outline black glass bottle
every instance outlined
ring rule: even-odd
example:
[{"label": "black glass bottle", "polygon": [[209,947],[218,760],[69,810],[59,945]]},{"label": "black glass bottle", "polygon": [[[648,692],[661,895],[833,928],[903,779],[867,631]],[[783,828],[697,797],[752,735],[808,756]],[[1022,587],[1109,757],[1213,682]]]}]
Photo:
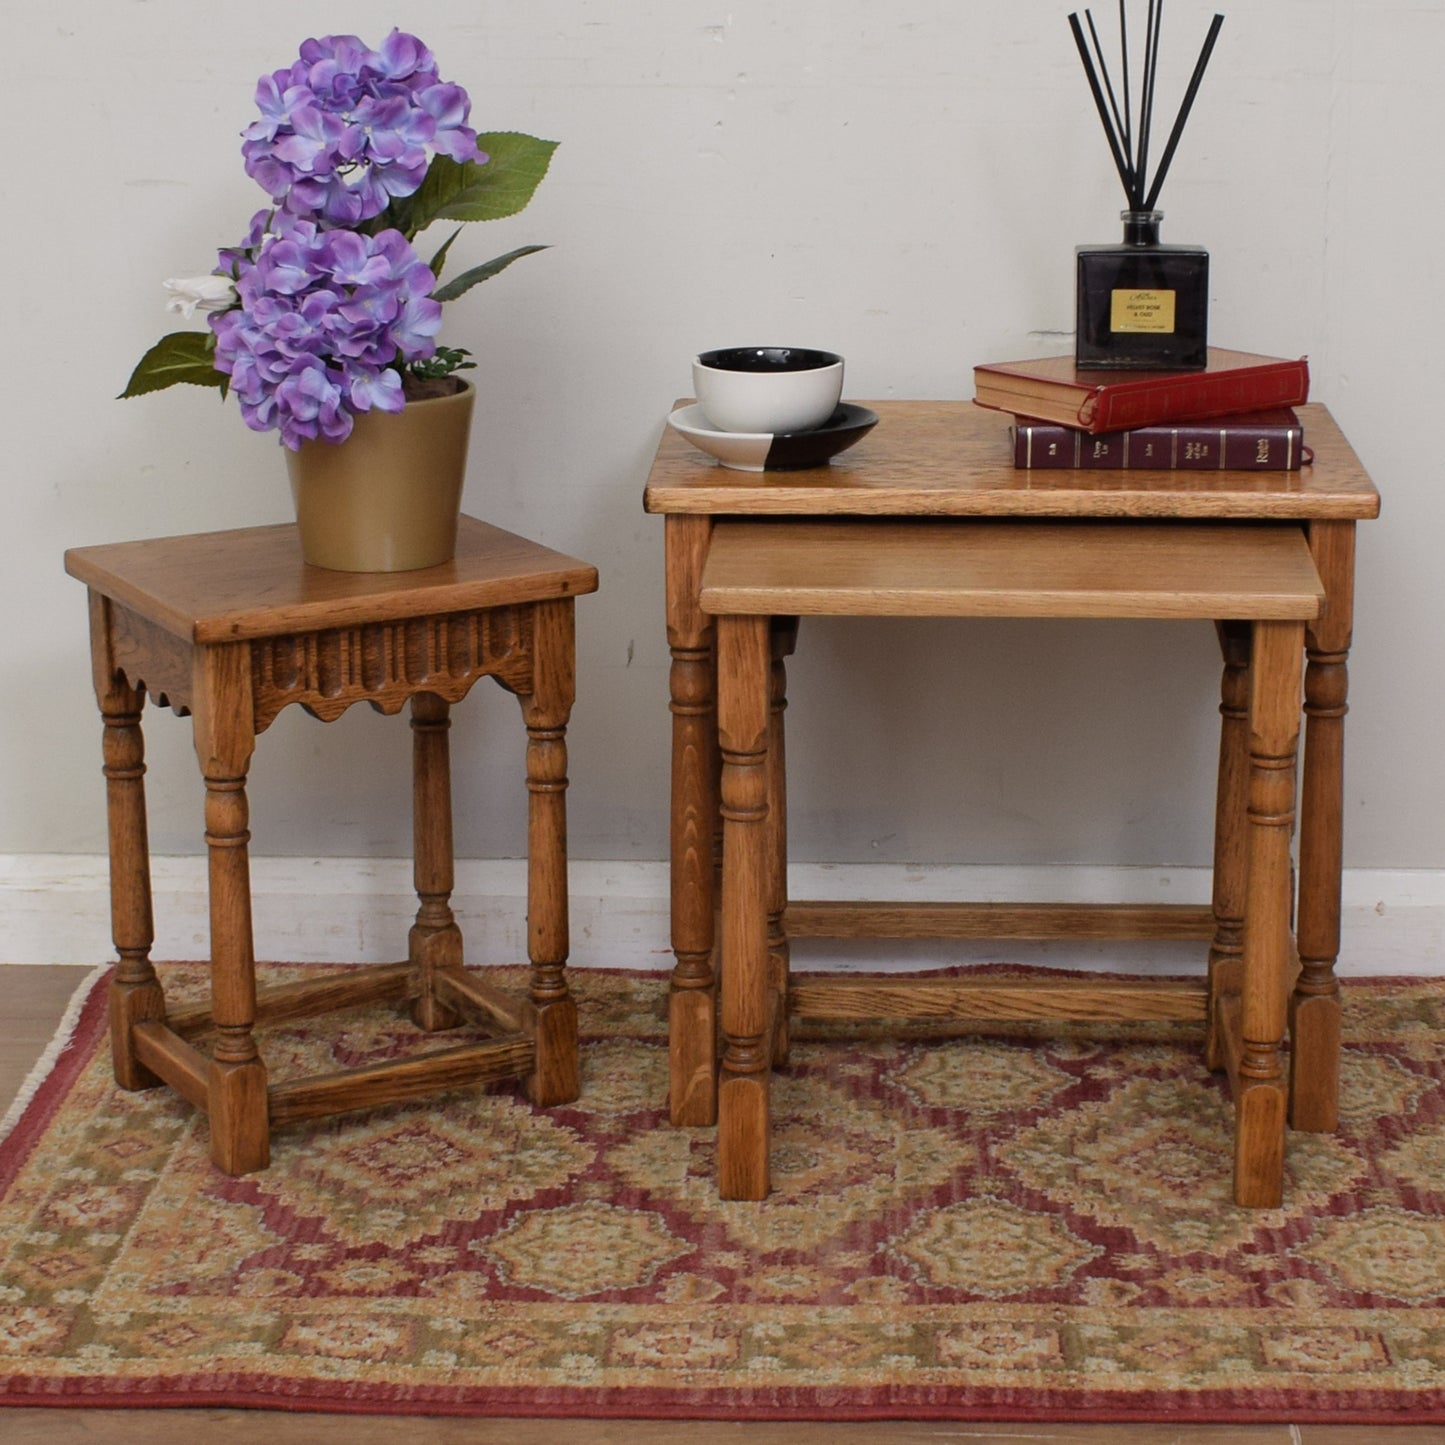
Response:
[{"label": "black glass bottle", "polygon": [[1192,370],[1205,368],[1207,358],[1208,253],[1199,247],[1159,243],[1161,211],[1124,211],[1124,243],[1077,247],[1076,328],[1076,365],[1081,368]]}]

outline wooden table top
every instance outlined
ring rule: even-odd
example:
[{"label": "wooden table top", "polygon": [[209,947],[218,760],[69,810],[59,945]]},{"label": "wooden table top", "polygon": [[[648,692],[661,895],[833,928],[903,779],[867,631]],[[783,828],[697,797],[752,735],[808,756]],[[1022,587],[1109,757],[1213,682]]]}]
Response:
[{"label": "wooden table top", "polygon": [[351,573],[310,566],[302,559],[297,526],[288,524],[76,548],[65,553],[66,572],[178,637],[197,643],[216,643],[553,599],[596,591],[598,574],[593,566],[475,519],[462,516],[455,559],[432,568],[390,573]]},{"label": "wooden table top", "polygon": [[1378,516],[1379,493],[1325,407],[1315,402],[1296,408],[1315,461],[1297,471],[1066,470],[1014,468],[1009,415],[979,407],[970,401],[886,401],[861,403],[877,412],[880,423],[857,444],[825,466],[797,472],[750,473],[723,468],[666,425],[645,490],[645,509],[651,513],[779,515],[863,515],[1351,520]]}]

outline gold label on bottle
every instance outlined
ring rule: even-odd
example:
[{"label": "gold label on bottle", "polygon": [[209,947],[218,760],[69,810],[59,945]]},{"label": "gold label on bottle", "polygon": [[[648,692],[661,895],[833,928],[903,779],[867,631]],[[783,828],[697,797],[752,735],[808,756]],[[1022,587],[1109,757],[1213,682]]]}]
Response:
[{"label": "gold label on bottle", "polygon": [[1175,329],[1175,290],[1136,290],[1116,289],[1111,292],[1111,309],[1110,330],[1116,333],[1173,333]]}]

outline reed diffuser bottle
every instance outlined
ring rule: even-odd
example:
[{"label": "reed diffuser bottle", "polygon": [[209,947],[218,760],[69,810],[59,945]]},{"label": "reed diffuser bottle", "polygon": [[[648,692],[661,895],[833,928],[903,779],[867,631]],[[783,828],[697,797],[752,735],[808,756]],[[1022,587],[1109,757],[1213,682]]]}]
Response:
[{"label": "reed diffuser bottle", "polygon": [[1125,227],[1122,244],[1076,247],[1076,365],[1082,368],[1154,369],[1201,370],[1207,363],[1208,252],[1195,246],[1160,244],[1161,212],[1126,210],[1120,214]]},{"label": "reed diffuser bottle", "polygon": [[1147,176],[1163,0],[1149,0],[1137,122],[1132,107],[1126,6],[1119,0],[1122,64],[1121,95],[1114,88],[1091,13],[1085,10],[1089,42],[1076,14],[1068,17],[1129,206],[1121,213],[1124,229],[1122,244],[1076,247],[1076,366],[1082,369],[1199,370],[1207,365],[1209,254],[1198,246],[1163,244],[1160,240],[1161,213],[1154,207],[1224,18],[1215,14],[1155,175]]}]

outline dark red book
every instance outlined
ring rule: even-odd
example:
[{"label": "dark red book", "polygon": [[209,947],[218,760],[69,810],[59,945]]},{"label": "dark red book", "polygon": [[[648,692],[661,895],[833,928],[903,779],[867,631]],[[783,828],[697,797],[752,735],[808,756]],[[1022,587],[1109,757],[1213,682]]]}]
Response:
[{"label": "dark red book", "polygon": [[1098,434],[1296,405],[1308,400],[1309,378],[1307,359],[1289,360],[1210,347],[1208,364],[1203,371],[1161,372],[1078,370],[1072,357],[1054,357],[1018,362],[975,366],[975,400],[981,405]]},{"label": "dark red book", "polygon": [[1268,471],[1295,470],[1312,458],[1303,442],[1303,429],[1295,413],[1286,407],[1170,426],[1156,426],[1099,434],[1018,416],[1013,429],[1015,467],[1027,469],[1093,469],[1234,470]]}]

